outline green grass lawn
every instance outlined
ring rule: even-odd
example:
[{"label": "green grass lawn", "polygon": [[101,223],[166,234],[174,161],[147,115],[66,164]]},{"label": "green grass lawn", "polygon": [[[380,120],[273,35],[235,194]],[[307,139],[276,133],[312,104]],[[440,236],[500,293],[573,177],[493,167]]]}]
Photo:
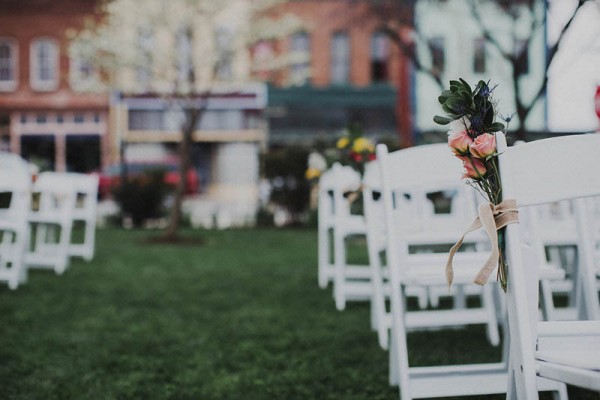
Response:
[{"label": "green grass lawn", "polygon": [[[316,232],[308,230],[185,231],[187,237],[204,237],[204,246],[150,244],[145,240],[158,232],[108,229],[98,231],[96,257],[90,264],[76,259],[62,277],[43,270],[31,270],[28,283],[13,291],[0,285],[0,399],[392,399],[398,399],[398,391],[387,384],[388,355],[378,347],[375,333],[370,330],[368,304],[350,304],[344,312],[335,311],[330,289],[318,289],[316,275]],[[499,350],[486,345],[483,328],[410,334],[411,363],[425,365],[429,363],[483,361],[498,358]]]}]

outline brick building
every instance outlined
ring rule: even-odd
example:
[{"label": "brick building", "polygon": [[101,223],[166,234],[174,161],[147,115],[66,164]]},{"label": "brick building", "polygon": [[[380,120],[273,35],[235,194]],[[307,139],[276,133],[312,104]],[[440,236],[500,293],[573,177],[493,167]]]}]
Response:
[{"label": "brick building", "polygon": [[[350,123],[359,123],[368,136],[398,136],[401,143],[407,145],[412,142],[411,99],[411,75],[410,64],[397,47],[392,44],[383,30],[385,20],[375,10],[371,1],[350,2],[331,0],[306,0],[286,3],[274,9],[274,15],[293,14],[302,20],[304,28],[287,38],[273,43],[263,43],[255,50],[254,57],[263,57],[270,52],[289,54],[288,67],[270,74],[271,87],[269,91],[270,127],[270,142],[274,145],[283,145],[291,143],[309,143],[319,137],[331,137],[340,132]],[[412,10],[405,5],[390,2],[390,12],[405,16],[410,23]],[[402,36],[408,33],[408,29],[397,24],[397,33]]]},{"label": "brick building", "polygon": [[43,169],[66,171],[87,172],[100,168],[107,144],[109,103],[107,95],[83,93],[78,90],[85,86],[86,79],[96,72],[90,65],[71,58],[67,55],[68,43],[67,34],[69,29],[81,27],[86,16],[94,16],[97,0],[3,0],[0,4],[0,145],[2,149],[18,153],[37,164]]}]

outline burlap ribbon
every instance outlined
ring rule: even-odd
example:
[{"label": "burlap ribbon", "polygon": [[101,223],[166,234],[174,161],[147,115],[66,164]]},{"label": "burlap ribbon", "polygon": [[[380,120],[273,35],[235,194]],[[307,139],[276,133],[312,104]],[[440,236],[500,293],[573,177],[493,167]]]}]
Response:
[{"label": "burlap ribbon", "polygon": [[353,203],[358,199],[362,192],[364,188],[365,187],[361,184],[358,189],[348,192],[346,196],[348,201],[350,205]]},{"label": "burlap ribbon", "polygon": [[484,265],[478,273],[474,280],[476,284],[483,285],[487,282],[491,274],[498,264],[499,256],[499,249],[497,231],[498,230],[510,224],[518,222],[518,211],[516,201],[509,198],[497,205],[489,204],[481,204],[478,209],[478,216],[456,244],[450,250],[446,268],[446,278],[450,287],[453,280],[453,272],[452,261],[455,254],[462,244],[466,235],[471,232],[483,227],[492,244],[492,250],[490,255]]}]

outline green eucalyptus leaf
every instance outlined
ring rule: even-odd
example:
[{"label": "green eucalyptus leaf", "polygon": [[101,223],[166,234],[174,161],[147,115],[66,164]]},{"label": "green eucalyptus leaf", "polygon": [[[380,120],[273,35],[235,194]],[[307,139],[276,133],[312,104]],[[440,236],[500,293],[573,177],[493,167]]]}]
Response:
[{"label": "green eucalyptus leaf", "polygon": [[433,119],[435,123],[439,124],[440,125],[446,125],[452,122],[454,119],[446,117],[436,115]]},{"label": "green eucalyptus leaf", "polygon": [[459,97],[450,97],[445,103],[449,108],[457,113],[461,113],[465,111],[466,105],[464,101]]},{"label": "green eucalyptus leaf", "polygon": [[496,132],[504,130],[505,126],[504,124],[499,122],[495,122],[489,126],[489,132]]},{"label": "green eucalyptus leaf", "polygon": [[470,93],[463,89],[462,89],[458,92],[458,96],[466,103],[464,104],[471,104],[472,102],[472,97]]},{"label": "green eucalyptus leaf", "polygon": [[442,106],[443,111],[447,114],[453,114],[455,113],[453,109],[451,109],[448,105],[446,101]]},{"label": "green eucalyptus leaf", "polygon": [[448,100],[447,99],[453,95],[451,91],[447,90],[446,90],[442,92],[442,93],[438,98],[438,102],[441,104]]},{"label": "green eucalyptus leaf", "polygon": [[465,88],[468,92],[470,96],[472,94],[472,90],[470,86],[466,81],[461,78],[459,78],[460,82],[462,82],[464,88]]},{"label": "green eucalyptus leaf", "polygon": [[461,84],[460,81],[456,80],[450,80],[450,86],[457,86],[455,87],[460,88]]}]

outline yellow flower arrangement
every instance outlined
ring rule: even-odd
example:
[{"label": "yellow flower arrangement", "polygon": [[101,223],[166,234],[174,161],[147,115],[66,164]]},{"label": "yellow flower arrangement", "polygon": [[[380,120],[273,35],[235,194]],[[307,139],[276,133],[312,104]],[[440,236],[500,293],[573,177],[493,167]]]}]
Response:
[{"label": "yellow flower arrangement", "polygon": [[339,149],[343,149],[347,147],[350,143],[350,138],[346,136],[339,138],[336,144],[336,147]]},{"label": "yellow flower arrangement", "polygon": [[354,141],[352,145],[352,151],[356,153],[361,153],[365,152],[372,153],[375,151],[375,147],[373,143],[368,139],[363,137],[359,137],[354,140]]},{"label": "yellow flower arrangement", "polygon": [[308,168],[305,173],[305,177],[307,180],[311,180],[316,179],[320,177],[321,171],[315,168]]}]

